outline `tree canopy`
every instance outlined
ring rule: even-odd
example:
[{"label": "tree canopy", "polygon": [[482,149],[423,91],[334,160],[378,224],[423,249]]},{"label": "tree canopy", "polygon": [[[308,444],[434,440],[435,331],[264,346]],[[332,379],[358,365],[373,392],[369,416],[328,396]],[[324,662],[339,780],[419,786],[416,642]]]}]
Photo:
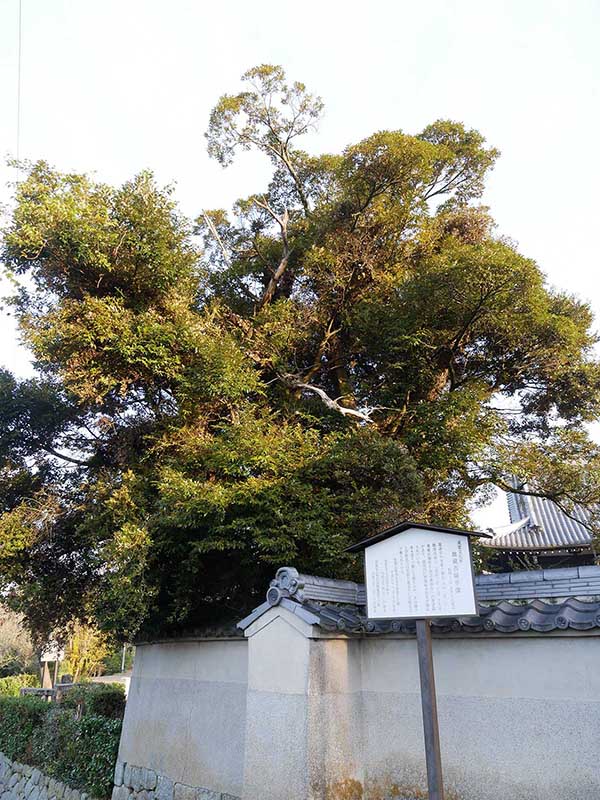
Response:
[{"label": "tree canopy", "polygon": [[360,574],[357,559],[343,554],[345,545],[403,517],[470,527],[469,504],[518,475],[530,490],[554,498],[568,512],[577,501],[592,505],[600,501],[600,452],[584,428],[600,414],[600,373],[589,305],[548,286],[539,266],[496,230],[488,209],[479,204],[486,176],[499,155],[478,131],[440,119],[416,135],[383,130],[335,154],[312,155],[298,146],[319,121],[324,104],[300,83],[288,83],[281,67],[263,65],[246,72],[242,93],[222,96],[211,114],[207,136],[209,154],[228,167],[241,149],[258,151],[272,162],[272,179],[264,191],[239,200],[231,210],[204,210],[194,222],[179,214],[171,189],[160,187],[147,172],[117,188],[82,175],[62,174],[42,162],[28,165],[27,176],[16,188],[14,212],[4,235],[4,264],[22,282],[14,307],[25,341],[34,354],[38,378],[20,382],[4,370],[0,375],[0,580],[10,601],[42,636],[79,617],[122,639],[190,629],[243,613],[258,602],[275,568],[289,562],[304,571],[350,577]]}]

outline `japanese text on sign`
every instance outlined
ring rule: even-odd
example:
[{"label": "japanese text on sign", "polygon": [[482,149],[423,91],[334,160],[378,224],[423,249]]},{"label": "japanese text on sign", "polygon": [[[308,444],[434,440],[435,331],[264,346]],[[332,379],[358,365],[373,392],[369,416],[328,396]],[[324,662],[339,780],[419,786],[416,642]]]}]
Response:
[{"label": "japanese text on sign", "polygon": [[409,529],[366,548],[365,559],[368,616],[373,619],[408,618],[420,618],[477,614],[468,539],[464,536],[440,532]]}]

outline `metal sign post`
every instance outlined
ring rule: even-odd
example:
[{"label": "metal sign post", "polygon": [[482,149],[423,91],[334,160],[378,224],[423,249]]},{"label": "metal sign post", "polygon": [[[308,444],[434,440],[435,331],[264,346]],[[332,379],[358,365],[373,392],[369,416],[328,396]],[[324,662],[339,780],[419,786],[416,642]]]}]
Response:
[{"label": "metal sign post", "polygon": [[486,534],[408,522],[404,522],[346,548],[350,552],[365,551],[365,570],[367,602],[367,614],[370,619],[387,620],[416,620],[417,642],[429,800],[444,800],[440,742],[432,651],[431,620],[438,618],[477,615],[474,576],[469,536],[490,537]]}]

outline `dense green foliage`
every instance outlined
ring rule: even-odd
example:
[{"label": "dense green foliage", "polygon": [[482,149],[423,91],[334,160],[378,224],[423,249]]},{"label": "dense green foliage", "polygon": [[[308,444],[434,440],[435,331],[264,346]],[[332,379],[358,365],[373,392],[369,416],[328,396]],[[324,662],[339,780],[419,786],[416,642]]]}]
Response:
[{"label": "dense green foliage", "polygon": [[49,709],[48,703],[41,699],[33,697],[0,697],[0,751],[11,760],[26,763],[31,763],[32,753],[32,743],[35,732],[43,726]]},{"label": "dense green foliage", "polygon": [[4,262],[17,278],[26,277],[14,308],[40,377],[19,383],[7,372],[0,374],[0,502],[0,574],[13,604],[41,634],[79,616],[125,638],[193,628],[220,615],[235,619],[258,602],[276,567],[286,563],[321,574],[358,575],[358,560],[342,554],[347,543],[402,517],[468,526],[468,503],[484,499],[490,485],[505,487],[514,473],[570,510],[574,501],[599,501],[600,451],[585,434],[585,424],[599,417],[600,367],[593,357],[592,317],[588,305],[548,287],[538,266],[496,231],[487,209],[478,205],[486,176],[498,155],[478,132],[451,121],[436,121],[416,135],[384,130],[335,154],[309,155],[296,145],[319,118],[323,105],[299,84],[287,84],[281,68],[262,66],[247,73],[245,92],[220,98],[207,132],[209,153],[227,166],[241,149],[268,156],[274,171],[267,190],[236,202],[232,216],[222,210],[203,211],[194,227],[180,216],[170,193],[145,173],[117,188],[33,163],[17,189],[13,216],[4,238]]},{"label": "dense green foliage", "polygon": [[45,774],[100,799],[110,797],[114,766],[117,756],[121,727],[121,721],[87,713],[78,720],[71,710],[65,710],[36,698],[12,698],[0,697],[0,751],[9,758],[38,768]]},{"label": "dense green foliage", "polygon": [[120,720],[123,718],[125,707],[125,698],[124,687],[120,684],[110,684],[90,683],[76,686],[65,694],[61,702],[61,707],[74,709],[83,708],[86,714]]},{"label": "dense green foliage", "polygon": [[122,666],[127,671],[132,669],[135,653],[135,647],[130,646],[126,646],[125,660],[123,664],[123,658],[122,647],[118,647],[111,650],[107,656],[103,659],[103,670],[102,674],[107,675],[111,675],[122,672]]},{"label": "dense green foliage", "polygon": [[115,763],[117,758],[121,729],[121,721],[91,714],[87,714],[78,719],[71,713],[52,708],[45,717],[44,724],[34,732],[31,745],[31,760],[27,762],[39,768],[47,775],[88,793],[99,800],[110,797]]},{"label": "dense green foliage", "polygon": [[22,674],[12,675],[0,678],[0,696],[10,696],[15,697],[19,696],[20,689],[26,687],[37,687],[40,683],[39,676],[35,674],[24,673]]}]

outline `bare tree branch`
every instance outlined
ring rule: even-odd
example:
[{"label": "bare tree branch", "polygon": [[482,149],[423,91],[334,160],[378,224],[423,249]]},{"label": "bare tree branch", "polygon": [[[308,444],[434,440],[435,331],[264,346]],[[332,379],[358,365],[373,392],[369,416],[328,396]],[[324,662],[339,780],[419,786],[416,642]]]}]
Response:
[{"label": "bare tree branch", "polygon": [[44,446],[41,448],[48,453],[67,462],[80,466],[89,466],[88,462],[63,454],[57,451],[53,448],[49,446]]},{"label": "bare tree branch", "polygon": [[528,490],[514,487],[506,483],[500,479],[490,479],[490,481],[499,488],[509,493],[536,497],[548,500],[552,502],[570,519],[582,525],[591,533],[595,535],[597,530],[592,524],[571,512],[563,501],[562,496],[578,504],[587,505],[575,499],[567,497],[568,495],[561,495],[554,493],[546,493],[539,491]]},{"label": "bare tree branch", "polygon": [[224,258],[227,264],[227,266],[231,266],[230,258],[224,243],[217,229],[212,220],[206,212],[202,211],[202,216],[218,244],[220,248]]},{"label": "bare tree branch", "polygon": [[284,383],[291,388],[303,390],[317,395],[322,401],[327,408],[345,416],[349,416],[366,423],[373,423],[372,414],[381,409],[378,407],[367,408],[363,411],[341,405],[338,401],[340,398],[336,399],[332,399],[323,389],[304,382],[299,376],[288,374],[284,374],[280,376]]},{"label": "bare tree branch", "polygon": [[256,199],[257,205],[265,209],[280,226],[283,249],[283,253],[279,265],[272,275],[258,304],[257,310],[259,311],[272,300],[278,285],[286,270],[289,262],[290,250],[287,232],[287,228],[289,217],[287,209],[285,209],[284,214],[280,216],[275,213],[266,202]]}]

